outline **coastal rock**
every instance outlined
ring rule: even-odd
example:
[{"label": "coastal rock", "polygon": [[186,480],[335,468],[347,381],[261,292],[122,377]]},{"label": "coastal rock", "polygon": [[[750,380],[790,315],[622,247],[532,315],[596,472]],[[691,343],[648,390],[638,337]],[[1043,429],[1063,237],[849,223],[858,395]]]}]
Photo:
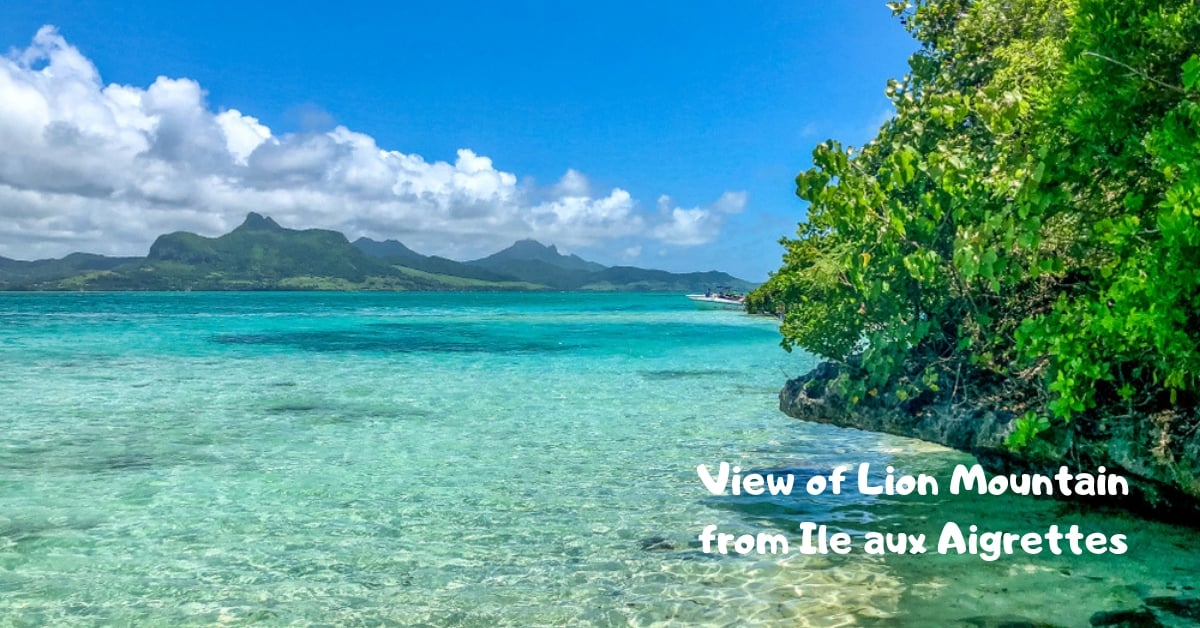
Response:
[{"label": "coastal rock", "polygon": [[977,628],[1061,628],[1052,624],[1030,620],[1019,616],[1001,615],[999,616],[979,616],[964,618],[960,621],[960,625],[964,627]]},{"label": "coastal rock", "polygon": [[1166,596],[1148,598],[1144,601],[1150,606],[1179,617],[1200,623],[1200,598],[1195,598],[1175,597]]},{"label": "coastal rock", "polygon": [[1115,611],[1103,611],[1093,614],[1089,621],[1091,626],[1110,628],[1161,628],[1163,625],[1149,609],[1144,608]]},{"label": "coastal rock", "polygon": [[942,445],[975,455],[981,465],[990,473],[1039,473],[1051,475],[1069,459],[1072,470],[1090,470],[1104,464],[1110,473],[1122,474],[1130,482],[1131,496],[1118,504],[1132,511],[1188,525],[1200,525],[1200,477],[1195,470],[1200,470],[1200,417],[1144,417],[1108,422],[1103,430],[1092,433],[1074,431],[1056,444],[1046,444],[1036,450],[1013,452],[1004,443],[1016,426],[1012,400],[1003,393],[954,398],[955,382],[942,382],[941,391],[903,400],[887,391],[852,404],[840,392],[837,380],[847,366],[824,362],[806,374],[788,381],[779,394],[780,408],[788,416],[807,421],[914,438]]}]

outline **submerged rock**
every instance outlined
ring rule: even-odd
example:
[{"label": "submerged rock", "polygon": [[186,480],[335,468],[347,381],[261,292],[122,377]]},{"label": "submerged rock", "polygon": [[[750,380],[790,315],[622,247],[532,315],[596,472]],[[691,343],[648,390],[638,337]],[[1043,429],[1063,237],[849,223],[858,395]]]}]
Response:
[{"label": "submerged rock", "polygon": [[642,550],[647,551],[666,551],[675,549],[674,544],[664,537],[658,536],[651,536],[643,539],[639,541]]},{"label": "submerged rock", "polygon": [[1182,618],[1192,620],[1200,624],[1200,598],[1192,598],[1163,596],[1147,598],[1145,602],[1150,606]]},{"label": "submerged rock", "polygon": [[1059,628],[1052,624],[1030,620],[1019,616],[1002,615],[998,616],[979,616],[964,618],[961,621],[961,626],[973,628]]},{"label": "submerged rock", "polygon": [[1093,614],[1089,621],[1091,626],[1111,628],[1159,628],[1163,626],[1150,609],[1143,607],[1138,609],[1131,609],[1115,611],[1103,611]]}]

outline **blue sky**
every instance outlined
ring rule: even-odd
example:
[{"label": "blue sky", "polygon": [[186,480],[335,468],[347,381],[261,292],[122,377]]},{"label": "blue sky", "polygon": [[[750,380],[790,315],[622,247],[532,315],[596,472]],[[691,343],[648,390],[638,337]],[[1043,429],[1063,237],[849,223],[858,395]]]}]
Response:
[{"label": "blue sky", "polygon": [[[397,237],[420,251],[464,259],[494,250],[517,237],[534,237],[599,261],[680,270],[721,269],[757,281],[779,265],[778,237],[792,233],[804,210],[791,181],[808,163],[813,144],[831,137],[856,145],[870,138],[891,109],[883,94],[886,78],[903,76],[915,44],[882,2],[454,3],[321,4],[313,3],[77,3],[7,2],[0,20],[0,47],[9,51],[0,78],[0,101],[28,103],[0,116],[1,155],[24,165],[17,171],[0,165],[0,213],[12,213],[16,227],[0,228],[0,255],[23,258],[57,255],[76,249],[139,255],[158,232],[185,228],[215,236],[251,209],[274,215],[286,226],[340,228],[350,236]],[[225,138],[229,163],[215,164],[210,151]],[[119,172],[102,170],[127,158]],[[255,141],[237,144],[249,128]],[[72,137],[69,146],[46,139]]]}]

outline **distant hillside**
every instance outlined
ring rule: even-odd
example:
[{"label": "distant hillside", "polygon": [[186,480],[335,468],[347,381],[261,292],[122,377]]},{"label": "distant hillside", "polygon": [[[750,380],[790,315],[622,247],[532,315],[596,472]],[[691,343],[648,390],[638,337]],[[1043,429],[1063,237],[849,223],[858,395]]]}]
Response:
[{"label": "distant hillside", "polygon": [[709,288],[715,291],[725,288],[744,293],[752,289],[757,285],[718,271],[696,272],[682,274],[624,266],[615,266],[590,275],[585,283],[577,288],[584,290],[608,290],[611,285],[624,286],[625,290],[648,291],[674,291],[701,292]]},{"label": "distant hillside", "polygon": [[215,238],[184,232],[165,234],[156,239],[145,258],[113,258],[77,252],[57,260],[19,261],[0,257],[0,290],[527,290],[652,291],[697,291],[728,286],[741,291],[753,285],[719,272],[681,274],[630,267],[606,267],[531,240],[523,240],[491,256],[465,263],[418,253],[396,240],[377,241],[361,237],[352,244],[341,232],[319,229],[296,230],[282,227],[271,218],[251,212],[237,229]]},{"label": "distant hillside", "polygon": [[404,259],[416,259],[426,257],[409,248],[397,240],[389,239],[381,242],[365,237],[361,237],[353,242],[354,246],[367,255],[374,257],[397,260]]},{"label": "distant hillside", "polygon": [[[517,278],[521,280],[542,284],[558,290],[572,290],[586,282],[592,271],[566,269],[542,260],[509,259],[493,261],[489,266],[481,267],[503,275]],[[468,263],[472,265],[477,265],[478,261]]]},{"label": "distant hillside", "polygon": [[522,280],[546,285],[560,290],[685,291],[703,291],[708,288],[716,289],[726,287],[740,291],[748,291],[756,285],[717,271],[682,274],[624,266],[610,268],[574,255],[561,255],[555,246],[546,246],[534,240],[522,240],[496,254],[467,263]]},{"label": "distant hillside", "polygon": [[539,261],[554,267],[566,270],[573,270],[589,272],[603,270],[606,266],[593,262],[587,261],[575,255],[562,255],[554,245],[546,246],[535,240],[525,239],[516,242],[509,247],[496,253],[484,258],[467,262],[469,264],[493,269],[505,267],[513,262]]},{"label": "distant hillside", "polygon": [[209,238],[186,232],[178,232],[160,236],[151,246],[145,267],[152,268],[156,262],[173,262],[190,266],[196,271],[211,275],[219,275],[222,279],[268,283],[299,276],[338,278],[360,283],[370,276],[387,276],[394,273],[389,265],[358,250],[339,232],[319,229],[295,230],[283,228],[270,218],[251,212],[242,224],[231,232],[216,238]]},{"label": "distant hillside", "polygon": [[0,288],[23,290],[438,290],[539,290],[541,286],[501,278],[494,280],[443,274],[434,269],[410,269],[364,253],[339,232],[319,229],[295,230],[282,227],[272,219],[252,212],[238,228],[215,239],[187,232],[166,233],[155,240],[146,258],[111,258],[74,254],[63,259],[34,262],[0,261]]},{"label": "distant hillside", "polygon": [[437,256],[427,256],[417,253],[396,240],[377,241],[363,237],[354,241],[353,245],[367,255],[381,259],[390,264],[402,266],[424,272],[484,281],[502,282],[520,281],[512,276],[504,274]]},{"label": "distant hillside", "polygon": [[73,253],[61,259],[47,259],[32,261],[21,261],[0,257],[0,288],[58,280],[92,271],[105,271],[138,261],[142,258],[110,257],[85,253]]}]

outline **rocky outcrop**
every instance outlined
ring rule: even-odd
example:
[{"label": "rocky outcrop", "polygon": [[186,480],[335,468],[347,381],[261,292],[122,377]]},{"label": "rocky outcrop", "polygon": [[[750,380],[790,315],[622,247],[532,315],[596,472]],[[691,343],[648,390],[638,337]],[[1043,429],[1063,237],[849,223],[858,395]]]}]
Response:
[{"label": "rocky outcrop", "polygon": [[853,404],[842,396],[835,381],[844,367],[826,361],[805,375],[788,381],[780,393],[780,409],[789,416],[807,421],[915,438],[974,454],[985,469],[992,473],[1052,473],[1065,463],[1074,471],[1090,471],[1101,465],[1129,479],[1132,495],[1120,504],[1136,512],[1200,527],[1200,417],[1177,415],[1127,417],[1095,422],[1090,427],[1073,429],[1055,443],[1043,443],[1019,452],[1011,451],[1004,443],[1015,428],[1020,404],[1000,391],[966,400],[947,393],[952,386],[942,386],[943,394],[903,400],[888,392]]}]

